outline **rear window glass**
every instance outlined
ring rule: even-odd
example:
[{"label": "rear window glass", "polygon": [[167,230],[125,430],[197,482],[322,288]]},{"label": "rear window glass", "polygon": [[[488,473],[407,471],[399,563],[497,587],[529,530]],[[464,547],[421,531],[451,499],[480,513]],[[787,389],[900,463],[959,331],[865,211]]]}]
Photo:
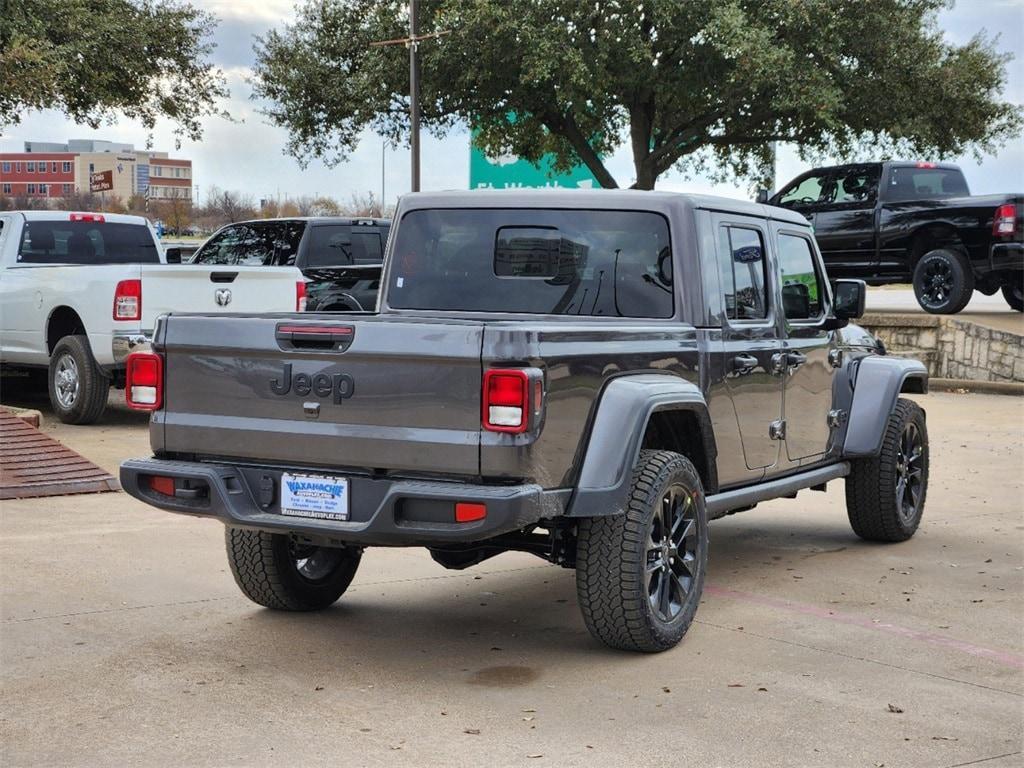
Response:
[{"label": "rear window glass", "polygon": [[79,264],[117,264],[160,263],[157,247],[147,226],[139,224],[59,221],[29,221],[23,230],[17,258],[20,263]]},{"label": "rear window glass", "polygon": [[318,225],[311,228],[310,241],[306,258],[306,266],[311,267],[345,266],[364,264],[379,264],[382,259],[382,251],[381,236],[379,232],[361,230],[360,226],[342,225]]},{"label": "rear window glass", "polygon": [[388,302],[394,308],[596,316],[664,318],[673,315],[672,261],[668,225],[664,217],[650,212],[620,211],[497,209],[411,211],[402,219],[393,250]]},{"label": "rear window glass", "polygon": [[890,178],[886,197],[890,200],[910,200],[927,199],[956,196],[969,196],[969,191],[966,181],[961,171],[957,169],[906,167],[893,167],[890,171]]}]

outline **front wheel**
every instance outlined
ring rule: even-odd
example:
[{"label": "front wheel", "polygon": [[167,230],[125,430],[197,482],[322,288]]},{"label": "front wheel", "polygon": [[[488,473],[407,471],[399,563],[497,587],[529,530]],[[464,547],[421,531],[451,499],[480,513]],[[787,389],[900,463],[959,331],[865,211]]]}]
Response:
[{"label": "front wheel", "polygon": [[855,533],[866,541],[899,542],[909,539],[916,532],[923,514],[928,481],[929,449],[924,410],[911,400],[900,398],[888,419],[879,456],[854,460],[845,482],[848,517]]},{"label": "front wheel", "polygon": [[581,520],[578,534],[576,576],[578,601],[586,624],[592,635],[612,648],[655,653],[669,649],[679,642],[692,622],[700,600],[708,556],[708,528],[702,483],[690,460],[673,452],[644,450],[634,468],[632,488],[625,513]]},{"label": "front wheel", "polygon": [[70,424],[91,424],[98,420],[106,408],[110,387],[110,379],[105,376],[93,358],[87,335],[74,335],[61,338],[55,346],[50,360],[48,385],[51,404],[55,413],[62,422]]},{"label": "front wheel", "polygon": [[262,531],[227,527],[225,533],[227,554],[232,573],[239,588],[251,601],[268,608],[287,611],[311,611],[323,609],[337,601],[350,585],[361,559],[362,550],[348,547],[323,547],[304,544],[285,534],[274,534]]},{"label": "front wheel", "polygon": [[1019,280],[1012,284],[1006,284],[1001,287],[1002,294],[1008,305],[1014,310],[1020,312],[1024,311],[1024,287]]}]

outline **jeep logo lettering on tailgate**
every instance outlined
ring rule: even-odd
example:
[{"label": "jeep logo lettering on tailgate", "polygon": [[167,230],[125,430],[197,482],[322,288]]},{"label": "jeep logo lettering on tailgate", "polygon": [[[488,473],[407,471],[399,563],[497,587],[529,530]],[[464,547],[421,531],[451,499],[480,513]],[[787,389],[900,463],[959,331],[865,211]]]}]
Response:
[{"label": "jeep logo lettering on tailgate", "polygon": [[316,397],[325,398],[333,396],[333,402],[338,405],[345,399],[351,398],[354,393],[354,380],[352,376],[343,373],[330,375],[325,373],[319,373],[312,376],[305,373],[299,373],[292,377],[292,364],[284,363],[282,375],[278,379],[270,380],[270,389],[273,394],[283,396],[294,390],[295,394],[301,397],[306,397],[313,393]]}]

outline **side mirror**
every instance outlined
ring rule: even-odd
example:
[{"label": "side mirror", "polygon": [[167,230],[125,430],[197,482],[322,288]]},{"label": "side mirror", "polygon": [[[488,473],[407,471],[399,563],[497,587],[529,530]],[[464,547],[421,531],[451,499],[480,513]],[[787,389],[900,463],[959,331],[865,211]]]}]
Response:
[{"label": "side mirror", "polygon": [[838,279],[832,283],[832,288],[834,300],[833,311],[833,318],[840,324],[830,323],[835,328],[844,327],[850,320],[862,317],[865,311],[866,293],[866,284],[863,280],[851,279]]},{"label": "side mirror", "polygon": [[168,264],[178,264],[182,263],[182,252],[180,247],[175,247],[165,249],[165,259]]},{"label": "side mirror", "polygon": [[767,204],[769,197],[769,190],[764,188],[758,188],[756,195],[756,202],[760,204]]}]

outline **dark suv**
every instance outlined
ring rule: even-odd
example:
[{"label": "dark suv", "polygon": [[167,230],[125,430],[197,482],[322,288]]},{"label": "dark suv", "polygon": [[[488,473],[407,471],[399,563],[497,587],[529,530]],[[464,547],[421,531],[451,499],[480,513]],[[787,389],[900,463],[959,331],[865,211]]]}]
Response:
[{"label": "dark suv", "polygon": [[190,263],[231,266],[285,265],[298,267],[307,279],[307,311],[369,311],[375,308],[379,285],[383,252],[391,222],[385,219],[328,217],[253,220],[229,224],[223,227],[201,246]]}]

